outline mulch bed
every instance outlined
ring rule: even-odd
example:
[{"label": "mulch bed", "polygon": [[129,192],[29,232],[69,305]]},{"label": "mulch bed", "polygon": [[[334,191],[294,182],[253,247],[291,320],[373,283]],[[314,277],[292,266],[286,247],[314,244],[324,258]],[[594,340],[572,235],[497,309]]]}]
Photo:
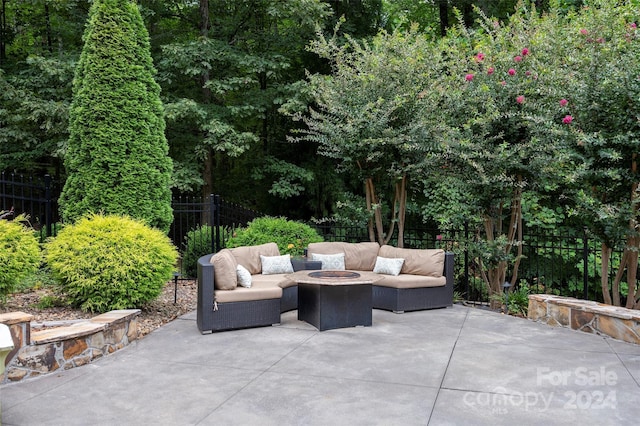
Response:
[{"label": "mulch bed", "polygon": [[[141,338],[157,328],[175,319],[180,316],[196,309],[197,289],[197,282],[193,280],[179,280],[178,284],[176,304],[174,301],[174,282],[170,281],[165,286],[162,293],[157,299],[142,307],[141,314],[138,319],[138,326]],[[16,293],[9,296],[4,304],[0,304],[0,313],[20,311],[33,315],[32,326],[41,325],[45,327],[47,323],[69,321],[92,318],[98,314],[85,312],[67,306],[59,307],[38,308],[38,304],[45,298],[55,298],[57,294],[51,288],[47,287],[22,293]]]}]

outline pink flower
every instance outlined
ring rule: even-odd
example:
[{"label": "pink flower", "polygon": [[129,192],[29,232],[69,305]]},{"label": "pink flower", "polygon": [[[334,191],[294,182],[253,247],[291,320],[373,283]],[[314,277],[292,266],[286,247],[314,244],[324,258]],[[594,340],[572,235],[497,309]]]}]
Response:
[{"label": "pink flower", "polygon": [[477,52],[476,59],[479,63],[480,62],[484,60],[485,56],[482,52],[479,52],[478,54]]},{"label": "pink flower", "polygon": [[508,71],[508,73],[510,76],[514,76],[516,74],[516,70],[512,68],[511,67]]},{"label": "pink flower", "polygon": [[588,35],[589,33],[589,31],[588,30],[583,28],[584,29],[580,29],[580,33],[583,35]]},{"label": "pink flower", "polygon": [[605,39],[604,41],[604,38],[601,37],[597,39],[596,42],[599,43],[604,43]]},{"label": "pink flower", "polygon": [[436,238],[436,240],[441,241],[443,237],[441,236],[443,235],[437,235]]},{"label": "pink flower", "polygon": [[473,80],[474,76],[474,74],[467,74],[465,77],[466,81],[470,81],[469,82]]},{"label": "pink flower", "polygon": [[501,85],[504,86],[506,86],[507,82],[506,84],[506,81],[502,80],[504,81],[501,81]]},{"label": "pink flower", "polygon": [[559,102],[561,107],[565,107],[568,103],[568,100],[567,100],[563,98]]},{"label": "pink flower", "polygon": [[527,70],[525,73],[526,76],[531,76],[532,72],[531,74],[531,71]]},{"label": "pink flower", "polygon": [[523,48],[521,52],[522,56],[527,56],[529,53],[529,49],[527,48]]},{"label": "pink flower", "polygon": [[521,57],[523,56],[518,56],[520,55],[514,57],[514,59],[515,62],[521,62],[523,58]]},{"label": "pink flower", "polygon": [[635,29],[637,28],[637,24],[634,22],[630,24],[630,28]]},{"label": "pink flower", "polygon": [[564,124],[568,124],[572,123],[573,119],[574,118],[570,115],[566,115],[563,119],[562,121]]},{"label": "pink flower", "polygon": [[523,104],[525,100],[525,97],[522,95],[521,95],[516,98],[516,102],[519,104]]},{"label": "pink flower", "polygon": [[491,75],[495,72],[495,68],[493,67],[489,67],[487,71],[488,76],[489,75]]}]

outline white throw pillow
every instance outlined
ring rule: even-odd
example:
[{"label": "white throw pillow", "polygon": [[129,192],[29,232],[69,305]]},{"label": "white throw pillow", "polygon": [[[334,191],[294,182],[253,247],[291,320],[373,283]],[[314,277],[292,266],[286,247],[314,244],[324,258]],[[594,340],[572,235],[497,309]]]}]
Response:
[{"label": "white throw pillow", "polygon": [[252,285],[252,278],[250,272],[243,266],[239,264],[238,264],[236,269],[237,275],[237,279],[238,285],[246,288],[250,288]]},{"label": "white throw pillow", "polygon": [[292,264],[291,265],[290,254],[279,256],[268,256],[260,255],[262,270],[262,275],[279,274],[292,273],[294,272]]},{"label": "white throw pillow", "polygon": [[400,272],[402,268],[404,262],[404,258],[386,258],[377,256],[376,262],[373,271],[375,273],[397,276]]},{"label": "white throw pillow", "polygon": [[345,270],[345,253],[330,254],[326,254],[312,253],[311,260],[316,261],[321,261],[322,263],[321,270]]}]

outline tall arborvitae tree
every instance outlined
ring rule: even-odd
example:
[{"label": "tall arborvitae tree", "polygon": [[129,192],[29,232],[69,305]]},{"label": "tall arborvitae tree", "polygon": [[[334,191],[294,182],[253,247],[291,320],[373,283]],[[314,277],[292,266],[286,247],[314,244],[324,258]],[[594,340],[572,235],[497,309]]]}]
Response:
[{"label": "tall arborvitae tree", "polygon": [[70,111],[70,134],[65,164],[68,175],[60,200],[60,209],[64,222],[74,221],[89,212],[124,214],[147,221],[150,225],[166,231],[172,221],[170,183],[172,164],[168,151],[159,85],[154,80],[155,71],[150,53],[149,37],[136,4],[131,0],[96,0],[92,5],[84,35],[84,46],[76,71],[73,87],[73,99]]}]

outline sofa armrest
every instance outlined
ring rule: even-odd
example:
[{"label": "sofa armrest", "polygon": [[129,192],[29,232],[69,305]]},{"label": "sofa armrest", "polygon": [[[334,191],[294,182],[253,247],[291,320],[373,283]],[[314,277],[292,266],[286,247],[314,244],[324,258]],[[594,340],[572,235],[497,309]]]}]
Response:
[{"label": "sofa armrest", "polygon": [[451,294],[451,299],[453,299],[454,276],[454,272],[455,260],[453,252],[445,252],[444,273],[446,278],[446,282],[445,287],[450,288]]},{"label": "sofa armrest", "polygon": [[197,324],[200,332],[211,331],[210,324],[212,324],[214,307],[214,290],[215,286],[214,279],[214,267],[211,261],[212,253],[199,258],[197,264]]}]

